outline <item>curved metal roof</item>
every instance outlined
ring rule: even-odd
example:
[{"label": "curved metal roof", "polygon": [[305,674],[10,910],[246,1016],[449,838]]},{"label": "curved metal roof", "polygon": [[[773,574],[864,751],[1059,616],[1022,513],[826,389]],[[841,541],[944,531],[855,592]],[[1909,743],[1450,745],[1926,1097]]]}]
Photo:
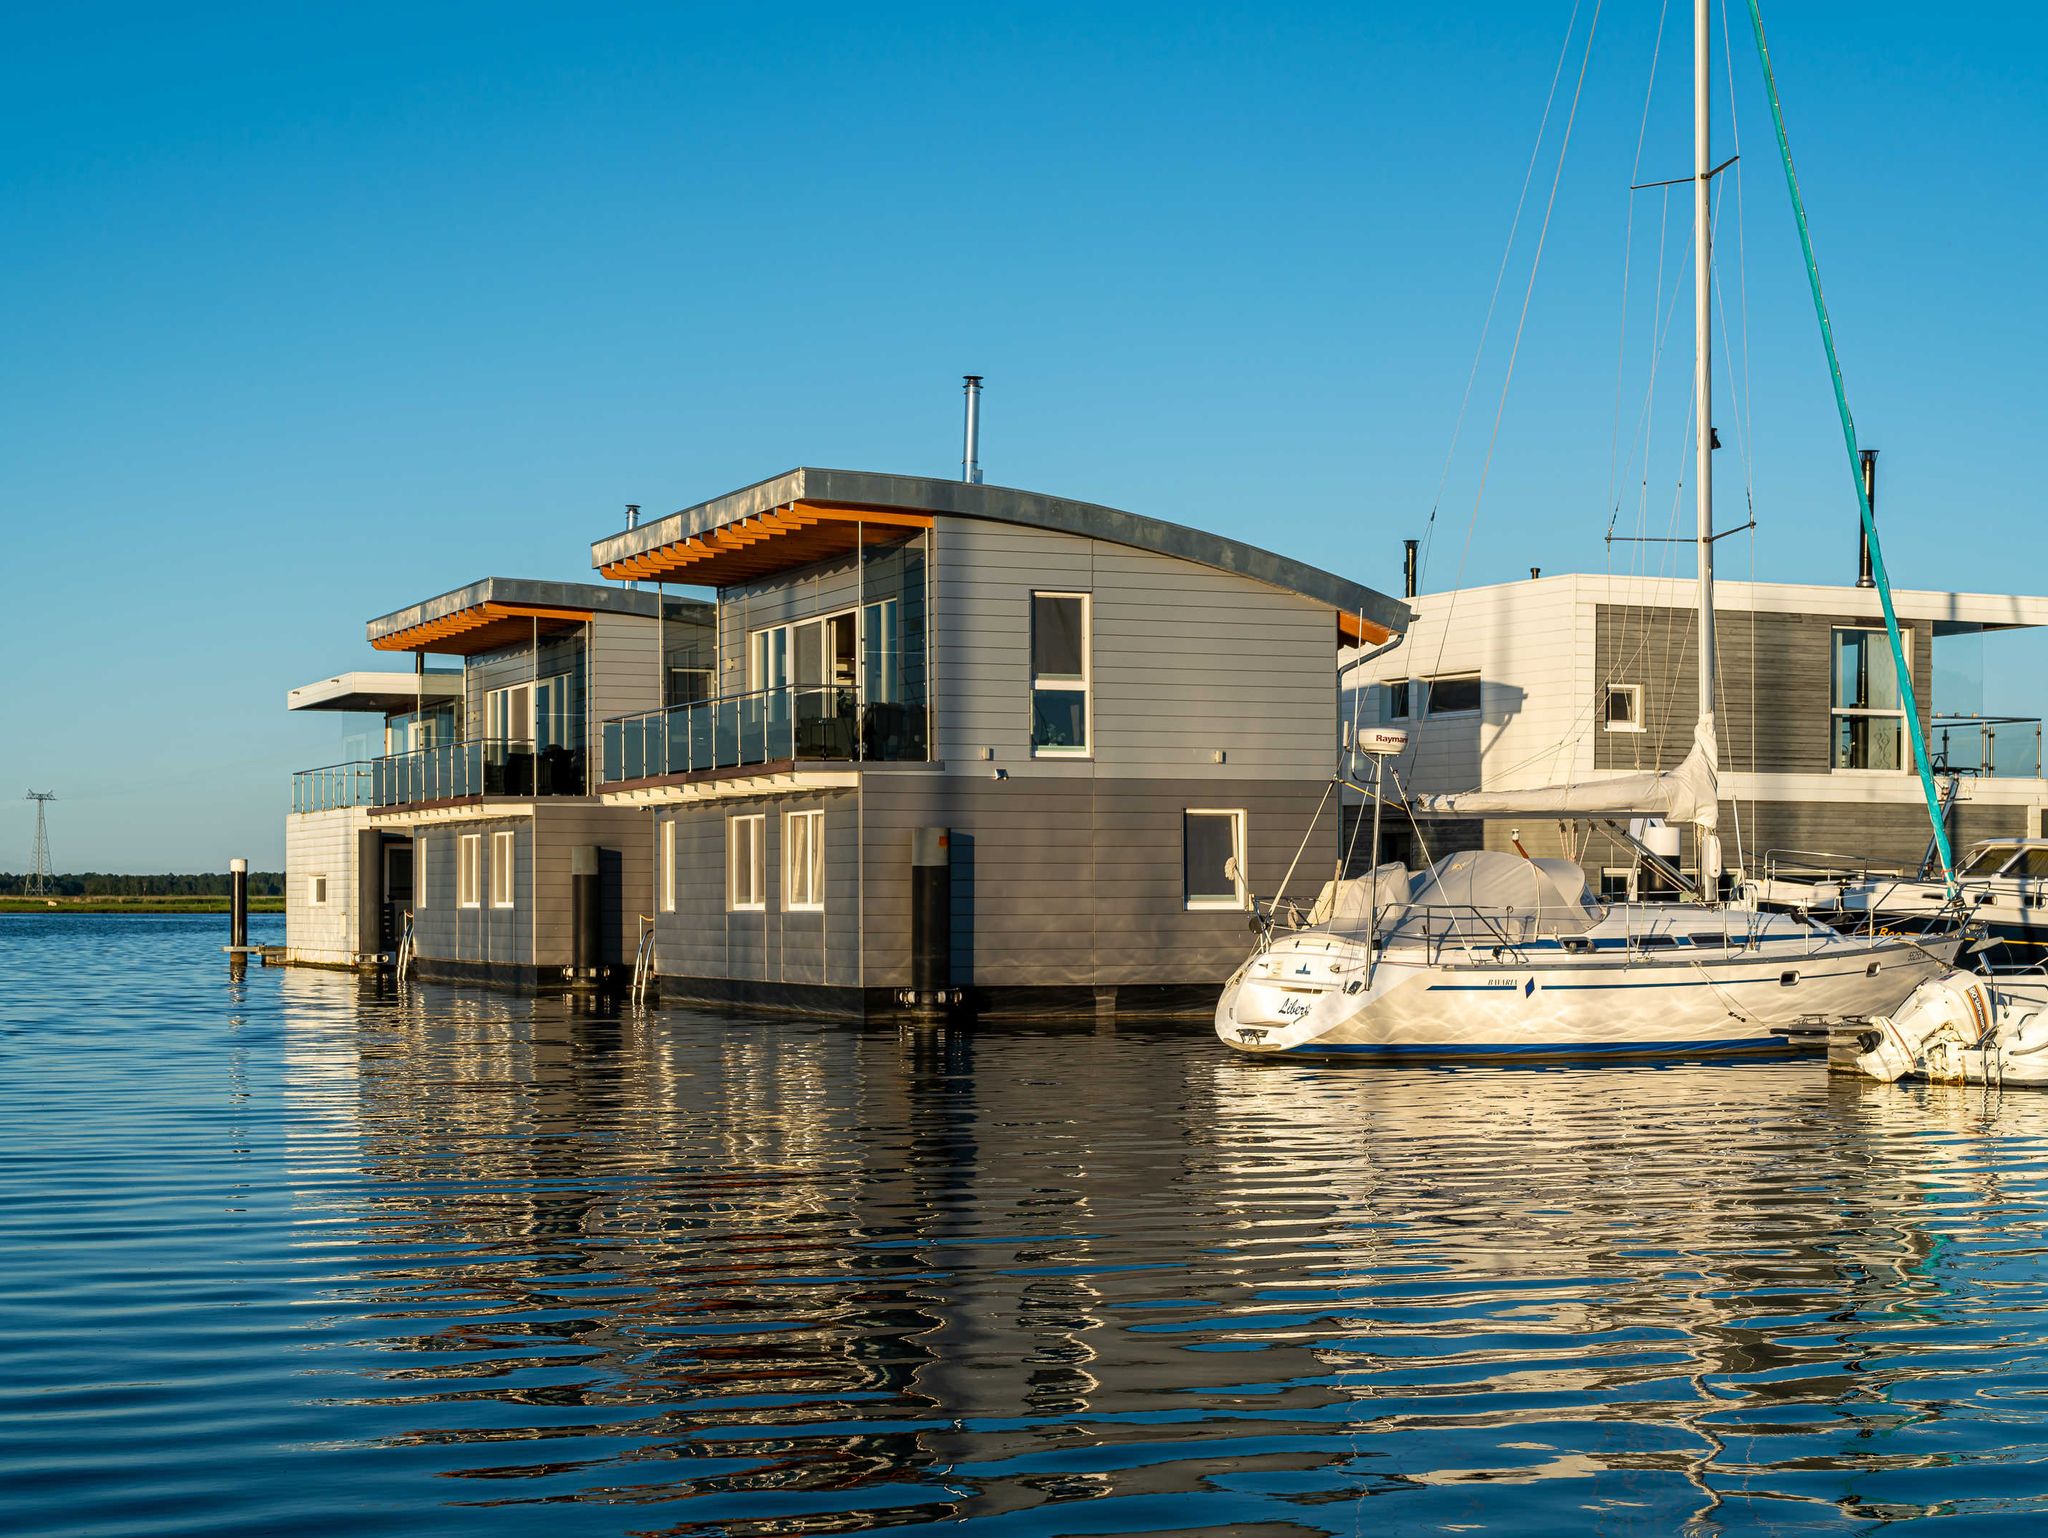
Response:
[{"label": "curved metal roof", "polygon": [[[1410,609],[1403,601],[1316,567],[1229,538],[1124,510],[1017,489],[948,479],[802,467],[594,542],[592,564],[609,575],[647,575],[658,551],[693,547],[700,568],[718,549],[717,531],[749,519],[765,524],[785,510],[805,507],[977,518],[1109,541],[1242,576],[1321,602],[1376,629],[1397,633],[1409,627]],[[724,585],[716,574],[694,573],[681,560],[669,580]],[[724,580],[737,581],[758,573],[762,551]],[[758,541],[782,532],[771,528]]]}]

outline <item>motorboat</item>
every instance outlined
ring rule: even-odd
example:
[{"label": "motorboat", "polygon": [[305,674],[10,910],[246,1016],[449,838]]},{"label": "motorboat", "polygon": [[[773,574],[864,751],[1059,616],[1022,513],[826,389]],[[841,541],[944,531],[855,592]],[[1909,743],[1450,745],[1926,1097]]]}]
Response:
[{"label": "motorboat", "polygon": [[1858,1043],[1857,1067],[1867,1076],[1887,1083],[1910,1076],[1935,1082],[2048,1087],[2048,978],[2040,974],[1992,977],[1950,970],[1917,987],[1893,1014],[1873,1020]]}]

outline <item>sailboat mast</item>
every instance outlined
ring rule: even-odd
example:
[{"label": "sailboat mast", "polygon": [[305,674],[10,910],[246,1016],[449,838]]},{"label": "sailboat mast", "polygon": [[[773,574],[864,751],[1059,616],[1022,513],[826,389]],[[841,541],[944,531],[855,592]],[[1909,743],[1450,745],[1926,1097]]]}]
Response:
[{"label": "sailboat mast", "polygon": [[1696,422],[1695,475],[1698,552],[1698,711],[1701,722],[1711,720],[1716,706],[1716,658],[1714,602],[1713,439],[1711,344],[1712,288],[1710,94],[1711,41],[1708,0],[1695,0],[1694,30],[1695,254],[1695,379]]}]

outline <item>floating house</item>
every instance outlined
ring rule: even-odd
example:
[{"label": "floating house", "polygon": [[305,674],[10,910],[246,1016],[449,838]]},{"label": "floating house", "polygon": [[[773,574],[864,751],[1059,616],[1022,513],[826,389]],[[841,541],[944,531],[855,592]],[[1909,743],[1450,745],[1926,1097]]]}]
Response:
[{"label": "floating house", "polygon": [[[1689,580],[1603,575],[1558,575],[1414,597],[1415,621],[1402,645],[1359,662],[1346,676],[1346,724],[1406,728],[1411,738],[1395,769],[1409,791],[1509,790],[1677,765],[1689,747],[1696,713],[1696,586]],[[1878,596],[1872,587],[1725,582],[1717,584],[1721,833],[1727,859],[1760,876],[1842,866],[1918,869],[1931,836]],[[1943,661],[1995,633],[2048,624],[2048,598],[1925,591],[1894,591],[1923,728],[1952,799],[1946,815],[1956,848],[1981,838],[2048,833],[2039,719],[1983,714],[1976,667]],[[1580,859],[1592,881],[1615,893],[1635,879],[1633,851],[1597,825],[1388,819],[1385,854],[1412,863],[1462,847],[1513,848]]]},{"label": "floating house", "polygon": [[[371,644],[393,650],[464,658],[448,740],[301,777],[293,849],[333,849],[354,839],[358,957],[409,913],[417,973],[548,988],[639,959],[663,998],[749,1002],[867,1017],[954,999],[974,1010],[1206,1011],[1246,951],[1252,894],[1310,901],[1342,857],[1336,768],[1340,652],[1385,643],[1409,623],[1406,604],[1329,572],[1193,528],[1092,504],[965,481],[801,468],[596,541],[591,562],[618,585],[481,583],[370,622]],[[293,954],[316,960],[315,925],[298,921],[316,873],[294,859],[289,901]],[[395,858],[412,876],[408,910],[402,882],[372,869]],[[710,591],[712,603],[682,602],[669,587]],[[388,716],[401,736],[414,730],[402,702]]]}]

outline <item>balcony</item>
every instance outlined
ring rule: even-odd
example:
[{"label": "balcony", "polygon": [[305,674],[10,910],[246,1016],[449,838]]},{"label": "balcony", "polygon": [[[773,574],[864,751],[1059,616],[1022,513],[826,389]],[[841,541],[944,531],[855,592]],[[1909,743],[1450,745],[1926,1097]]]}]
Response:
[{"label": "balcony", "polygon": [[294,774],[292,809],[295,813],[350,807],[388,808],[482,796],[571,796],[587,794],[586,754],[581,748],[549,747],[536,751],[531,743],[481,739],[442,744],[399,754],[302,771]]},{"label": "balcony", "polygon": [[609,785],[657,777],[798,761],[856,761],[920,762],[928,758],[928,720],[923,701],[865,701],[854,688],[835,686],[784,686],[614,719],[603,724],[602,783]]},{"label": "balcony", "polygon": [[2037,718],[1937,715],[1933,717],[1928,749],[1936,772],[2003,778],[2040,778],[2042,771],[2042,721]]}]

